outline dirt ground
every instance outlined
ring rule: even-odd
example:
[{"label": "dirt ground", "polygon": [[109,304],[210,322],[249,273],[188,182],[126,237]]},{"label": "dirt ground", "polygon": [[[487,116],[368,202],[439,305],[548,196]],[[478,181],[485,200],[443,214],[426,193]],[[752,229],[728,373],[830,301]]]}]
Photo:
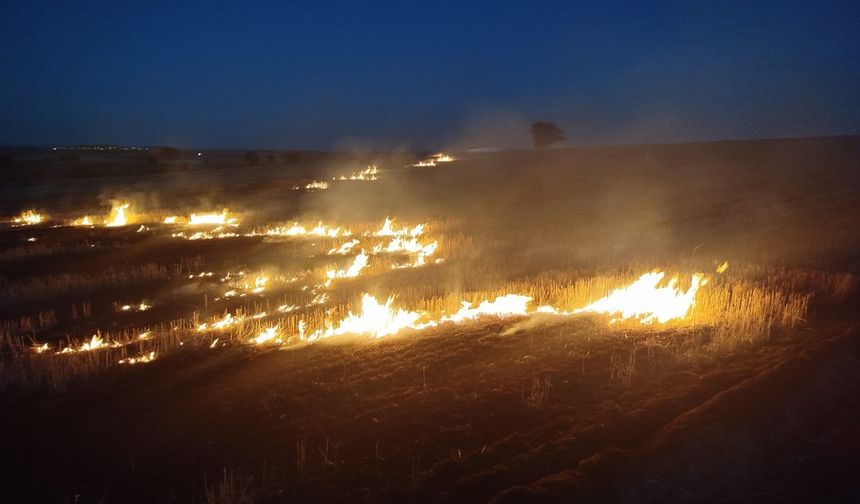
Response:
[{"label": "dirt ground", "polygon": [[238,349],[215,356],[193,353],[174,355],[137,370],[113,369],[87,385],[61,395],[18,398],[4,405],[4,453],[17,455],[3,458],[3,488],[7,501],[51,502],[73,494],[81,501],[144,502],[202,500],[204,481],[219,481],[225,468],[239,481],[251,481],[258,501],[375,501],[498,502],[559,501],[575,497],[590,501],[776,501],[793,500],[850,501],[858,494],[854,474],[858,461],[858,330],[808,330],[710,361],[677,363],[659,353],[639,355],[632,385],[611,383],[608,362],[619,346],[612,335],[594,338],[591,324],[579,321],[540,328],[527,334],[501,336],[502,324],[402,336],[380,342],[342,341],[271,353]]}]

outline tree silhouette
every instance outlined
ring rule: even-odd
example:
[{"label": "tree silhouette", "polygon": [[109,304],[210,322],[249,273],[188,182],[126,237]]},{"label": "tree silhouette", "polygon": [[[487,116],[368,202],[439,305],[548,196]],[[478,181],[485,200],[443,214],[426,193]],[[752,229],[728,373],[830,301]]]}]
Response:
[{"label": "tree silhouette", "polygon": [[555,124],[547,122],[534,122],[531,127],[531,133],[533,140],[534,147],[538,149],[543,149],[548,147],[565,139],[563,131]]}]

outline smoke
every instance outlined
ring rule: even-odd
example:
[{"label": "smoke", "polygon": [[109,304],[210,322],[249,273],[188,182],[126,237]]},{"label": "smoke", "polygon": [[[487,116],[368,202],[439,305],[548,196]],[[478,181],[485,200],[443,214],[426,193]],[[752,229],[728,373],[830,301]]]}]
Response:
[{"label": "smoke", "polygon": [[503,336],[508,336],[553,324],[554,323],[558,323],[563,320],[561,317],[543,313],[536,313],[530,315],[508,327],[502,333]]},{"label": "smoke", "polygon": [[524,113],[498,108],[487,108],[471,112],[466,115],[458,131],[445,143],[446,149],[456,152],[465,152],[471,150],[522,149],[530,147],[531,141],[529,135],[530,122]]}]

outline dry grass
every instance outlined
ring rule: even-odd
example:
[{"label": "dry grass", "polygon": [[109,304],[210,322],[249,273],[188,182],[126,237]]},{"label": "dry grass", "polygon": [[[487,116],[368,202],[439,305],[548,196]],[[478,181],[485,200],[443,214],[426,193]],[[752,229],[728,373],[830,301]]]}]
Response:
[{"label": "dry grass", "polygon": [[104,243],[95,243],[85,240],[73,243],[64,243],[60,242],[47,244],[41,242],[29,243],[26,245],[13,247],[0,252],[0,261],[5,262],[10,262],[33,258],[46,258],[54,255],[83,252],[89,252],[108,249]]},{"label": "dry grass", "polygon": [[210,484],[204,476],[204,488],[206,504],[251,504],[254,502],[253,495],[253,478],[239,475],[234,475],[233,471],[229,471],[225,468],[222,472],[222,476],[220,481]]},{"label": "dry grass", "polygon": [[0,300],[28,300],[42,298],[61,293],[76,292],[85,292],[100,288],[115,286],[123,286],[134,282],[165,279],[185,276],[196,271],[202,263],[201,258],[194,258],[167,265],[152,262],[140,265],[129,266],[121,268],[111,268],[105,271],[93,274],[83,274],[69,273],[32,277],[19,282],[0,284]]}]

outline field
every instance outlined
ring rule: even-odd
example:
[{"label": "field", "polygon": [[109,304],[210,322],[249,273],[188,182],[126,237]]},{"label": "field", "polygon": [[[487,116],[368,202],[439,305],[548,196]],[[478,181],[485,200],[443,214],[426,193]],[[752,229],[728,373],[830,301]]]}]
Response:
[{"label": "field", "polygon": [[0,500],[6,502],[478,502],[851,501],[860,497],[855,475],[860,465],[860,334],[857,284],[860,250],[860,137],[468,153],[377,153],[260,152],[259,162],[247,163],[242,152],[184,152],[175,159],[137,152],[64,152],[17,149],[2,169],[0,253]]}]

